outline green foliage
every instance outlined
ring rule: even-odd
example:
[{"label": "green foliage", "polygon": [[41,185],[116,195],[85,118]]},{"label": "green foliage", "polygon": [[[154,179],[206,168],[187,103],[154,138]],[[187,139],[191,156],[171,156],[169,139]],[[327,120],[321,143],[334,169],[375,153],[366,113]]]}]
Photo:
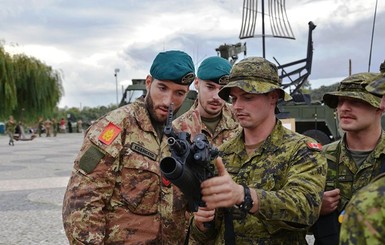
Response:
[{"label": "green foliage", "polygon": [[17,104],[16,95],[17,95],[16,90],[16,85],[14,75],[14,65],[11,56],[5,52],[2,46],[0,44],[0,117],[7,116],[11,114],[13,109],[16,108]]},{"label": "green foliage", "polygon": [[64,92],[62,85],[62,75],[58,72],[35,58],[27,56],[23,54],[11,56],[6,52],[0,43],[0,118],[7,118],[12,114],[17,118],[26,122],[36,120],[37,115],[42,115],[50,117],[54,111]]},{"label": "green foliage", "polygon": [[81,110],[79,110],[79,108],[74,107],[70,108],[58,109],[56,113],[55,111],[54,117],[58,121],[62,118],[75,122],[79,120],[82,120],[84,125],[89,125],[96,120],[107,113],[117,108],[116,105],[111,105],[109,106],[101,106],[93,108],[89,107],[85,107]]},{"label": "green foliage", "polygon": [[320,88],[316,89],[310,90],[310,94],[313,101],[322,101],[323,95],[328,92],[331,92],[336,91],[339,84],[340,83],[336,83],[329,86],[321,86]]}]

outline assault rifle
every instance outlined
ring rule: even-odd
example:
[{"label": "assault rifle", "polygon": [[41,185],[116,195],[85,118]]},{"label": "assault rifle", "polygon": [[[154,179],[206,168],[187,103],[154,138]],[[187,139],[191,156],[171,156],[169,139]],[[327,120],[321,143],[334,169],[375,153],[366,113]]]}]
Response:
[{"label": "assault rifle", "polygon": [[209,144],[207,138],[204,134],[200,133],[195,136],[193,142],[190,141],[190,134],[186,132],[175,133],[172,126],[173,114],[173,104],[171,104],[168,109],[168,118],[164,129],[164,133],[168,138],[168,144],[170,148],[171,156],[163,158],[160,162],[160,169],[165,178],[178,187],[184,194],[188,201],[190,212],[196,212],[199,206],[203,207],[205,205],[201,198],[201,191],[200,184],[205,180],[214,176],[214,165],[210,163],[218,156],[219,152],[216,148]]}]

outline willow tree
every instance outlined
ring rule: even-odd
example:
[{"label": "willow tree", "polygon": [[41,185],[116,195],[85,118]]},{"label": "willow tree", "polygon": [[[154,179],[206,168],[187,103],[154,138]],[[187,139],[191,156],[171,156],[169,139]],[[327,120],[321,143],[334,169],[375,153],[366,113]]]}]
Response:
[{"label": "willow tree", "polygon": [[43,116],[47,117],[52,115],[64,92],[62,85],[62,77],[61,73],[53,69],[35,58],[22,54],[11,56],[5,52],[0,46],[0,79],[1,83],[0,90],[0,118],[7,118],[11,113],[19,119],[30,121],[37,120],[38,116]]},{"label": "willow tree", "polygon": [[14,68],[11,56],[5,52],[3,47],[0,44],[0,117],[7,117],[7,115],[10,115],[17,105],[16,89],[16,85],[14,77]]},{"label": "willow tree", "polygon": [[36,118],[40,115],[46,116],[50,116],[63,95],[62,78],[61,74],[59,72],[44,64],[40,61],[34,58],[23,55],[17,55],[13,57],[16,69],[15,74],[16,84],[18,111],[15,111],[15,115],[23,113],[23,118],[33,119],[32,117]]}]

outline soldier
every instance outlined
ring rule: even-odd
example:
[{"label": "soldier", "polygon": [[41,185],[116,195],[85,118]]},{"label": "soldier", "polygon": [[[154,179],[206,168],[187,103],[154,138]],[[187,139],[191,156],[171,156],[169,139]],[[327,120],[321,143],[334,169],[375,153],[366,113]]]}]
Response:
[{"label": "soldier", "polygon": [[385,72],[385,59],[383,63],[381,63],[380,68],[380,72],[384,74]]},{"label": "soldier", "polygon": [[48,118],[44,121],[44,127],[46,131],[46,137],[51,137],[52,127],[53,122]]},{"label": "soldier", "polygon": [[16,126],[17,126],[15,121],[12,115],[10,117],[9,115],[9,120],[7,121],[5,125],[7,134],[8,134],[9,138],[9,144],[10,146],[14,146],[14,137]]},{"label": "soldier", "polygon": [[231,68],[230,62],[223,58],[217,56],[213,56],[206,59],[201,63],[198,69],[196,78],[194,82],[195,87],[198,92],[198,97],[192,107],[173,122],[175,128],[189,133],[193,136],[201,132],[205,134],[210,143],[216,146],[220,145],[237,134],[240,129],[240,125],[236,121],[230,104],[227,103],[218,96],[218,92],[224,85],[228,83],[228,78]]},{"label": "soldier", "polygon": [[44,128],[43,123],[44,125],[44,122],[43,117],[40,116],[38,120],[38,130],[37,128],[38,132],[40,138],[41,136],[43,132],[42,132]]},{"label": "soldier", "polygon": [[[385,244],[385,239],[383,235],[385,232],[385,210],[384,201],[385,193],[385,165],[383,162],[380,172],[383,173],[373,179],[373,181],[356,193],[346,207],[341,226],[340,244]],[[380,107],[381,109],[385,109],[385,77],[382,77],[371,83],[366,88],[368,91],[378,96],[382,96]]]},{"label": "soldier", "polygon": [[385,172],[373,179],[371,183],[364,187],[356,193],[346,207],[342,222],[340,238],[340,245],[360,244],[381,245],[385,244],[384,231],[385,233],[385,208],[384,204],[385,200]]},{"label": "soldier", "polygon": [[[223,157],[216,160],[218,175],[203,182],[201,186],[202,199],[206,204],[206,208],[200,208],[194,215],[194,220],[191,233],[195,242],[205,244],[215,239],[215,244],[292,244],[306,244],[305,235],[308,228],[317,220],[326,176],[326,162],[321,153],[321,145],[311,138],[299,134],[285,128],[275,115],[277,103],[280,99],[289,100],[290,96],[282,89],[276,66],[263,58],[257,57],[249,57],[234,65],[231,71],[228,84],[220,90],[219,95],[222,99],[227,100],[230,94],[232,100],[234,112],[243,129],[238,135],[223,144],[220,148]],[[210,226],[205,226],[204,222],[209,222],[214,219],[215,223]]]},{"label": "soldier", "polygon": [[340,225],[337,219],[355,192],[369,183],[373,178],[379,174],[380,168],[383,161],[382,153],[385,153],[385,133],[382,129],[381,124],[381,118],[384,110],[380,108],[380,97],[371,94],[365,90],[365,86],[375,79],[380,74],[364,72],[352,75],[342,80],[337,90],[338,91],[326,93],[323,97],[325,104],[336,110],[340,128],[345,132],[341,139],[325,146],[323,150],[328,162],[328,170],[326,188],[323,197],[320,217],[316,224],[312,229],[315,237],[315,244],[338,244]]},{"label": "soldier", "polygon": [[74,169],[65,194],[63,206],[63,218],[66,234],[71,244],[181,244],[184,240],[185,213],[187,204],[180,190],[161,177],[158,160],[170,155],[167,143],[167,137],[163,135],[163,128],[167,118],[169,105],[174,102],[174,109],[178,109],[187,95],[189,88],[195,77],[193,61],[190,56],[183,52],[174,50],[159,53],[154,60],[146,80],[147,94],[133,103],[119,108],[102,117],[87,130],[83,145],[75,161]]}]

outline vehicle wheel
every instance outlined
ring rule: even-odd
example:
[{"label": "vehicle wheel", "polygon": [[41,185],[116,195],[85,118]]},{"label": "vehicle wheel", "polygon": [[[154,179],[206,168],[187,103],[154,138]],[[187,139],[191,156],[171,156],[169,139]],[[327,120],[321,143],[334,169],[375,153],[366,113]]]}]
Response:
[{"label": "vehicle wheel", "polygon": [[302,133],[302,134],[310,137],[314,139],[319,143],[323,145],[325,145],[329,143],[331,143],[331,139],[327,136],[327,134],[319,130],[311,129],[313,130],[308,130]]}]

